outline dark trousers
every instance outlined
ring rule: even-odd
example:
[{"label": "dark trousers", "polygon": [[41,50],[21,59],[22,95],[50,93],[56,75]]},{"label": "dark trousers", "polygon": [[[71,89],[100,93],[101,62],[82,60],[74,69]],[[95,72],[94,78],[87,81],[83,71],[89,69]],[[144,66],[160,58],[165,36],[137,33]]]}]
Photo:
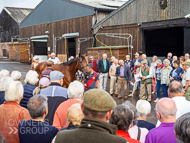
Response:
[{"label": "dark trousers", "polygon": [[160,98],[160,86],[161,88],[163,93],[163,97],[165,97],[163,86],[162,84],[161,86],[161,80],[157,80],[156,88],[157,94],[157,98],[161,99]]},{"label": "dark trousers", "polygon": [[165,85],[167,84],[162,84],[164,92],[162,93],[164,93],[163,96],[164,97],[168,97],[168,88],[170,87]]}]

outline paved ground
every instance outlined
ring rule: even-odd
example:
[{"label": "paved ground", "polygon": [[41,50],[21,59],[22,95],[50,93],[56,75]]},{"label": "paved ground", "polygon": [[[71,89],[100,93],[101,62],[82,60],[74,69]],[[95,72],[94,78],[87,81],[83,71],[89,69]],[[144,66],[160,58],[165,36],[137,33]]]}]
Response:
[{"label": "paved ground", "polygon": [[[25,76],[28,71],[29,69],[30,71],[30,65],[28,64],[24,64],[16,62],[14,62],[6,60],[0,60],[0,70],[5,69],[9,70],[11,72],[15,70],[17,70],[21,72],[22,74],[21,82],[24,84],[25,84],[24,81]],[[152,100],[153,100],[151,103],[151,108],[152,106],[151,110],[152,110],[150,115],[147,119],[147,121],[151,122],[152,123],[156,124],[157,120],[155,110],[154,112],[155,104],[156,103],[152,102],[156,99],[156,95],[154,95],[156,94],[152,95]],[[134,97],[128,97],[128,100],[132,102],[135,105],[138,99],[139,93],[139,91],[136,92]],[[117,104],[121,104],[127,100],[122,99],[118,99],[115,97],[113,97],[114,99],[117,103]],[[109,91],[109,78],[108,81],[108,86],[107,91]]]}]

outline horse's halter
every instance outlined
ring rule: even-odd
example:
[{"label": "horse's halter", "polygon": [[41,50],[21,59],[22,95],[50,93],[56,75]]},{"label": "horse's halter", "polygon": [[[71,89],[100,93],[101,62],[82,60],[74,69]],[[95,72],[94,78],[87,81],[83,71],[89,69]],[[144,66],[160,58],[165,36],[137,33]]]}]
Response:
[{"label": "horse's halter", "polygon": [[77,65],[79,65],[80,69],[85,73],[87,72],[83,69],[86,67],[88,66],[86,65],[87,66],[82,66],[82,60],[81,62],[79,57],[78,60]]}]

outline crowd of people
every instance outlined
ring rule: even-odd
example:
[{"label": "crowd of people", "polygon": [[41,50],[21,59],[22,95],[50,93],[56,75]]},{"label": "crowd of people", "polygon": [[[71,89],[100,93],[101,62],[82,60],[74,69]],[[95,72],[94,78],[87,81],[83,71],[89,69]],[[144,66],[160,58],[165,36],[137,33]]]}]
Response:
[{"label": "crowd of people", "polygon": [[[70,143],[103,143],[107,142],[140,143],[190,143],[190,123],[189,125],[190,113],[190,62],[188,54],[178,59],[170,53],[163,62],[154,55],[150,64],[145,54],[141,54],[143,59],[139,58],[139,53],[135,53],[135,59],[131,60],[127,54],[126,60],[118,60],[111,56],[111,62],[108,61],[106,54],[103,54],[103,58],[98,61],[91,55],[87,67],[88,73],[81,82],[76,80],[69,84],[68,88],[62,87],[64,76],[60,71],[53,70],[53,66],[57,60],[50,60],[55,59],[55,55],[51,54],[52,57],[47,61],[47,69],[42,72],[42,77],[40,80],[38,73],[33,70],[29,70],[25,77],[25,86],[20,82],[22,75],[19,71],[14,71],[10,74],[8,70],[4,69],[0,71],[0,129],[0,142],[17,143],[59,143],[63,142]],[[128,100],[118,106],[113,97],[114,93],[120,100],[122,97],[122,87],[124,100],[129,96],[136,96],[135,92],[140,89],[139,99],[135,106]],[[158,120],[156,125],[147,121],[147,117],[151,114],[151,105],[150,103],[152,94],[157,94],[156,104],[154,109]],[[110,77],[110,91],[106,93],[107,81]],[[131,94],[128,93],[127,86],[132,89]],[[33,65],[34,69],[38,63],[38,58]],[[164,97],[160,97],[160,86]],[[134,73],[134,81],[132,84],[132,73]],[[133,90],[131,87],[133,84]]]}]

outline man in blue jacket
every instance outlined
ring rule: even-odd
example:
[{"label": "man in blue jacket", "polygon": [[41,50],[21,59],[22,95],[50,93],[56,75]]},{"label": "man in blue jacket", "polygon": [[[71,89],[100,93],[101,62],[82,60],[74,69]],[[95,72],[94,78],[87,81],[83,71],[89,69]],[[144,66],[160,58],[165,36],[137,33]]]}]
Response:
[{"label": "man in blue jacket", "polygon": [[124,99],[127,99],[127,83],[130,82],[131,82],[131,74],[130,70],[128,66],[124,65],[124,61],[122,60],[119,61],[120,65],[121,66],[117,67],[116,72],[116,81],[118,84],[118,99],[121,99],[122,95],[121,97],[121,88],[123,84],[124,87],[124,92],[123,90],[124,95]]},{"label": "man in blue jacket", "polygon": [[135,61],[136,62],[137,62],[141,63],[142,59],[140,58],[139,57],[139,53],[137,51],[135,54],[135,59],[133,59],[131,67],[134,68]]}]

